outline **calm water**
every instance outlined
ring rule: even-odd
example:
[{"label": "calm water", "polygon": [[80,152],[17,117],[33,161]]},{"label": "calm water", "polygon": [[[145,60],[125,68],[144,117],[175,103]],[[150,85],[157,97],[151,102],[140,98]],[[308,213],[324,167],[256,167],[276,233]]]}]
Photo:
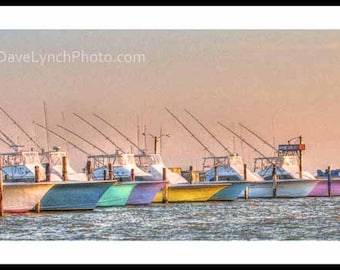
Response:
[{"label": "calm water", "polygon": [[333,198],[276,199],[239,200],[231,202],[190,203],[180,204],[170,204],[164,205],[160,204],[142,207],[127,207],[103,208],[85,212],[52,212],[37,214],[33,213],[21,215],[7,215],[0,219],[0,240],[115,240],[145,240],[149,241],[166,240],[212,240],[216,241],[241,240],[340,240],[340,197]]}]

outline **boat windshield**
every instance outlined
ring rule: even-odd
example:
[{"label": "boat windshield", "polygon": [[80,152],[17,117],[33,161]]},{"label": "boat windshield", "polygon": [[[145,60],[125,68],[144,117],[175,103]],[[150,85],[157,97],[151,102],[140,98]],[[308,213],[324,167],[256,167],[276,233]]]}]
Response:
[{"label": "boat windshield", "polygon": [[40,160],[39,153],[37,152],[22,152],[23,160],[24,164],[40,164]]},{"label": "boat windshield", "polygon": [[50,152],[49,154],[50,164],[53,166],[60,165],[61,167],[62,163],[62,159],[65,155],[66,157],[66,152]]},{"label": "boat windshield", "polygon": [[160,165],[163,165],[163,162],[161,156],[156,154],[151,154],[150,157],[152,166],[153,165],[158,165],[156,164]]},{"label": "boat windshield", "polygon": [[122,155],[117,156],[114,162],[114,165],[117,166],[135,165],[136,165],[134,157],[134,155],[130,154],[124,154]]}]

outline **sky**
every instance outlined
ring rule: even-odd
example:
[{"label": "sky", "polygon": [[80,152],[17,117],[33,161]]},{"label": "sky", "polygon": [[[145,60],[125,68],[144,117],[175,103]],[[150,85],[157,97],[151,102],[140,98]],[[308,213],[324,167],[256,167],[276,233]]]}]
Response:
[{"label": "sky", "polygon": [[[266,155],[272,156],[272,150],[239,126],[241,122],[272,144],[286,144],[288,140],[301,135],[306,146],[304,154],[304,168],[314,174],[318,168],[325,169],[328,165],[339,169],[340,128],[338,123],[340,90],[340,31],[335,30],[182,30],[0,30],[0,106],[26,131],[47,150],[46,132],[33,124],[33,120],[45,124],[43,103],[45,102],[48,126],[93,155],[101,153],[83,141],[59,128],[58,124],[70,129],[109,152],[114,152],[115,148],[107,139],[72,114],[76,112],[96,126],[125,151],[137,152],[128,141],[107,125],[94,117],[93,113],[100,115],[137,144],[139,123],[139,147],[145,148],[143,132],[144,125],[151,136],[147,136],[146,151],[153,152],[153,136],[159,136],[161,127],[163,134],[170,134],[170,138],[162,135],[162,157],[168,167],[181,167],[185,170],[191,165],[198,170],[202,169],[202,159],[207,153],[203,148],[164,108],[171,110],[195,135],[205,145],[216,155],[226,155],[224,149],[186,113],[185,108],[196,116],[226,147],[243,156],[245,163],[252,167],[256,153],[219,125],[217,120],[242,134],[246,140]],[[83,61],[56,63],[9,62],[9,54],[54,55],[62,52],[69,53],[80,50],[85,54],[143,54],[145,61],[141,63],[87,63]],[[28,149],[35,145],[0,111],[0,129]],[[71,166],[78,170],[85,166],[86,155],[50,134],[48,146],[59,145],[68,151]],[[9,148],[0,140],[0,152],[9,152]]]}]

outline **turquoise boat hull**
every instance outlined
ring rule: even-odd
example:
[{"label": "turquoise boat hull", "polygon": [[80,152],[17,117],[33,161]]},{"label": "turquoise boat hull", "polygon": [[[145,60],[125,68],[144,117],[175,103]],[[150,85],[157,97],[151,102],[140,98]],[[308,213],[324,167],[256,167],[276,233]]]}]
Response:
[{"label": "turquoise boat hull", "polygon": [[93,210],[104,193],[112,185],[112,181],[90,181],[84,182],[76,181],[72,182],[67,181],[55,183],[53,187],[45,194],[41,201],[41,211],[50,211],[83,210]]}]

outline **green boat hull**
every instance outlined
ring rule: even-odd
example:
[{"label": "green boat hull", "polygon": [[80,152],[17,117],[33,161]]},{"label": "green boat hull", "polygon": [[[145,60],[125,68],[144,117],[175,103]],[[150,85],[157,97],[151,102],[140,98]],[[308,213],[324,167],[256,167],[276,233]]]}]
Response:
[{"label": "green boat hull", "polygon": [[97,207],[105,207],[120,206],[124,206],[126,205],[130,195],[137,184],[133,183],[120,183],[118,184],[114,184],[105,191],[105,192],[100,199],[97,204]]}]

